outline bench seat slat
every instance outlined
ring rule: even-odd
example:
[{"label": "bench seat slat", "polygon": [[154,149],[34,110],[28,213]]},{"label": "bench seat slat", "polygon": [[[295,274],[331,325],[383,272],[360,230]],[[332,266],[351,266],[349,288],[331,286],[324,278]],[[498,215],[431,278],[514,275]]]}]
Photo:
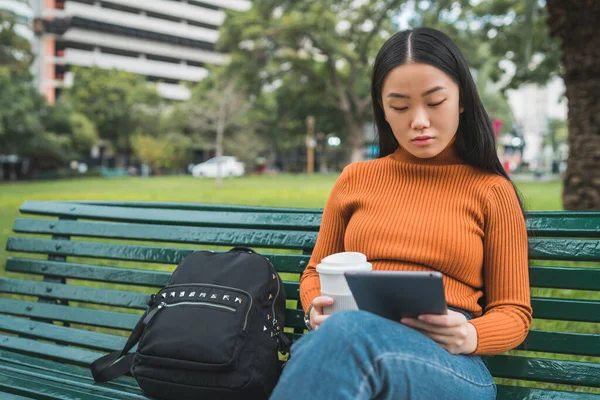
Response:
[{"label": "bench seat slat", "polygon": [[[104,282],[148,286],[156,288],[160,288],[166,285],[172,273],[161,271],[152,271],[82,264],[49,261],[45,260],[21,259],[16,259],[9,256],[6,266],[6,271],[56,276],[55,277],[73,278]],[[283,281],[287,299],[292,300],[299,298],[299,282]]]},{"label": "bench seat slat", "polygon": [[[166,247],[89,242],[71,241],[17,237],[9,237],[7,241],[7,251],[42,254],[49,254],[61,256],[74,256],[115,260],[149,262],[153,263],[177,265],[185,257],[198,249],[170,248]],[[300,273],[304,270],[310,258],[309,256],[297,254],[264,254],[273,264],[278,272]]]},{"label": "bench seat slat", "polygon": [[99,327],[103,327],[124,330],[132,330],[135,325],[141,316],[140,314],[133,314],[77,307],[26,301],[4,298],[0,298],[0,312],[11,315],[45,319]]},{"label": "bench seat slat", "polygon": [[[0,349],[0,365],[21,368],[51,376],[65,377],[74,382],[82,381],[91,383],[95,383],[90,371],[88,368],[70,365],[14,352]],[[139,393],[139,387],[133,378],[124,376],[106,383],[98,383],[97,386],[127,391],[133,393]]]},{"label": "bench seat slat", "polygon": [[497,385],[497,400],[600,400],[600,394],[561,391],[557,390],[541,389],[533,388],[502,385]]},{"label": "bench seat slat", "polygon": [[18,334],[24,337],[48,340],[67,345],[73,345],[94,350],[107,351],[121,350],[125,344],[127,339],[126,337],[67,327],[4,315],[0,315],[0,331]]},{"label": "bench seat slat", "polygon": [[[8,366],[0,364],[0,381],[4,384],[9,382],[13,385],[22,378],[26,387],[18,387],[20,392],[37,399],[82,399],[98,400],[102,399],[111,400],[143,400],[147,399],[141,392],[141,390],[130,389],[125,391],[113,389],[105,385],[95,385],[85,380],[74,380],[63,377],[52,375],[42,375],[37,371],[22,367]],[[12,390],[18,389],[13,386]]]},{"label": "bench seat slat", "polygon": [[536,330],[531,330],[524,342],[518,349],[522,350],[566,354],[592,356],[600,357],[600,335],[596,334],[585,334],[565,332],[552,332]]},{"label": "bench seat slat", "polygon": [[89,366],[92,362],[106,353],[66,346],[40,341],[5,335],[0,335],[0,348],[8,350],[61,362],[65,362],[81,366]]},{"label": "bench seat slat", "polygon": [[[60,384],[42,379],[36,379],[21,373],[7,371],[0,369],[0,391],[4,393],[10,393],[19,396],[26,396],[25,399],[48,400],[70,400],[74,399],[83,400],[110,400],[112,397],[99,395],[98,393],[93,393],[82,390],[75,385]],[[119,397],[122,399],[127,397]]]},{"label": "bench seat slat", "polygon": [[134,222],[158,224],[163,225],[185,225],[219,227],[239,228],[296,229],[310,231],[318,231],[321,223],[321,215],[313,213],[277,213],[221,212],[186,210],[172,210],[123,207],[93,205],[48,201],[25,201],[20,208],[21,213],[28,214],[109,221]]},{"label": "bench seat slat", "polygon": [[526,380],[583,386],[600,387],[600,364],[537,358],[515,356],[498,355],[491,357],[482,357],[491,373],[496,377]]},{"label": "bench seat slat", "polygon": [[207,245],[239,245],[261,247],[272,247],[286,249],[294,249],[313,248],[318,233],[286,230],[239,229],[235,228],[203,227],[151,225],[128,223],[73,221],[64,220],[26,219],[19,218],[14,222],[13,231],[19,233],[47,234],[112,239],[138,240]]},{"label": "bench seat slat", "polygon": [[571,261],[600,261],[600,241],[583,239],[579,240],[575,239],[553,239],[529,238],[529,255],[531,259],[546,260]]}]

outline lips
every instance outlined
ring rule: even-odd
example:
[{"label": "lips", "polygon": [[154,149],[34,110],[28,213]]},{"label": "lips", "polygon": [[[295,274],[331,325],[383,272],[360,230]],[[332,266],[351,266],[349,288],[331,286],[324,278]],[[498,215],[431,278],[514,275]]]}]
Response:
[{"label": "lips", "polygon": [[425,141],[431,139],[432,139],[432,137],[424,135],[420,136],[419,136],[411,140],[414,141]]}]

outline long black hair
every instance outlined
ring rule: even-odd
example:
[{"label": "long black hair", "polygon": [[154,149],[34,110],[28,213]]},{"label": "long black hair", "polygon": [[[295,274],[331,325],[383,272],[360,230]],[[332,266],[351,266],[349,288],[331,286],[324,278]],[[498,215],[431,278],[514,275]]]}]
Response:
[{"label": "long black hair", "polygon": [[[386,120],[381,99],[384,82],[390,71],[396,67],[410,62],[428,64],[444,72],[454,80],[459,87],[460,104],[465,110],[460,114],[458,128],[454,145],[459,156],[468,164],[494,174],[510,179],[502,165],[497,154],[492,123],[480,99],[467,63],[456,44],[446,34],[431,28],[422,27],[398,32],[385,42],[376,57],[373,69],[371,91],[372,102],[379,143],[379,157],[384,157],[394,152],[399,146],[390,126]],[[515,188],[522,209],[521,197]]]}]

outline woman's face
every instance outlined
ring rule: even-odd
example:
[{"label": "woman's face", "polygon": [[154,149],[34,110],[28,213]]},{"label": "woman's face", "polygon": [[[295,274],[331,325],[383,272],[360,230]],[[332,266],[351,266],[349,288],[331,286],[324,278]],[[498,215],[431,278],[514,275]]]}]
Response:
[{"label": "woman's face", "polygon": [[390,71],[383,85],[381,102],[386,118],[400,146],[417,158],[430,158],[436,156],[444,150],[455,136],[458,127],[460,114],[463,110],[460,104],[458,85],[444,72],[430,65],[418,63],[412,63],[399,66]]}]

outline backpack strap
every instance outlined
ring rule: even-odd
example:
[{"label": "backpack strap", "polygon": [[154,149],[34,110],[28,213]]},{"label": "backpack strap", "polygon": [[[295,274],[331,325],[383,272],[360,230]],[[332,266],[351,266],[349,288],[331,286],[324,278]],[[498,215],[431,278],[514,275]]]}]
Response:
[{"label": "backpack strap", "polygon": [[92,363],[90,367],[93,378],[97,382],[106,382],[126,374],[129,372],[133,363],[134,353],[128,354],[131,349],[137,344],[142,334],[144,326],[145,313],[136,325],[124,347],[122,350],[118,350],[99,358]]}]

